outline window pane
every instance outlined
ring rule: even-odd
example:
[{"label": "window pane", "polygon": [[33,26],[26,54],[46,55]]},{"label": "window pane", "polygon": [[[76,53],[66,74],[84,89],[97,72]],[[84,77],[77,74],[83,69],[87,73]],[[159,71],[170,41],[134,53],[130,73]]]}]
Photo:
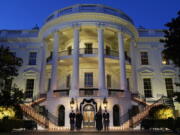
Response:
[{"label": "window pane", "polygon": [[173,82],[172,78],[165,78],[165,82],[167,94],[168,97],[172,97],[173,95]]},{"label": "window pane", "polygon": [[148,53],[146,52],[141,52],[141,64],[144,65],[148,65],[149,64],[148,59]]},{"label": "window pane", "polygon": [[92,54],[93,53],[92,44],[93,43],[85,43],[85,54]]},{"label": "window pane", "polygon": [[27,79],[26,82],[26,98],[32,98],[33,96],[34,83],[34,79]]},{"label": "window pane", "polygon": [[30,52],[29,55],[29,65],[36,65],[36,61],[37,53],[35,52]]},{"label": "window pane", "polygon": [[71,76],[69,74],[66,79],[66,88],[70,88],[70,82]]},{"label": "window pane", "polygon": [[85,73],[85,79],[84,77],[85,81],[85,87],[93,87],[93,73]]},{"label": "window pane", "polygon": [[111,75],[107,75],[107,88],[111,88]]},{"label": "window pane", "polygon": [[145,78],[147,79],[143,79],[144,89],[144,93],[145,97],[152,97],[152,93],[151,80],[150,78]]}]

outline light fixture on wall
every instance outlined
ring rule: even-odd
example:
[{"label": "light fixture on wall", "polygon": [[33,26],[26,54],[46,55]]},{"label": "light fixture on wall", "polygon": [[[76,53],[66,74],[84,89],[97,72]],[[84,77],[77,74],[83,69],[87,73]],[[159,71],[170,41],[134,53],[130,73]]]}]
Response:
[{"label": "light fixture on wall", "polygon": [[71,110],[73,110],[75,103],[74,98],[71,98],[70,104]]},{"label": "light fixture on wall", "polygon": [[103,105],[106,111],[107,107],[108,102],[106,98],[104,98],[103,101]]}]

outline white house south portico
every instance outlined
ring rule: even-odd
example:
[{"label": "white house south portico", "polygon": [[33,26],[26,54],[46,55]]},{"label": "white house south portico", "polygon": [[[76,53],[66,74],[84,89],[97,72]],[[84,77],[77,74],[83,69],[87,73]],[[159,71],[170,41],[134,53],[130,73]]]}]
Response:
[{"label": "white house south portico", "polygon": [[[159,40],[163,35],[162,30],[155,30],[139,29],[135,27],[133,21],[126,14],[119,10],[102,5],[90,4],[83,4],[79,5],[75,5],[62,9],[57,10],[49,16],[42,27],[36,31],[37,35],[33,37],[26,37],[35,45],[30,48],[27,43],[27,53],[33,52],[37,54],[38,65],[23,65],[22,73],[14,80],[18,83],[21,78],[25,80],[18,84],[31,94],[27,96],[27,100],[37,96],[46,97],[44,102],[40,103],[41,108],[46,114],[48,119],[42,117],[41,121],[50,129],[67,129],[70,127],[69,118],[69,114],[72,110],[81,112],[83,116],[83,127],[95,127],[95,115],[98,110],[108,111],[110,115],[110,128],[121,130],[131,127],[131,118],[136,125],[139,120],[147,116],[149,111],[152,106],[147,106],[156,101],[162,96],[168,96],[174,91],[175,87],[173,83],[177,78],[177,72],[173,65],[163,65],[161,54],[163,47]],[[134,117],[129,116],[129,112],[134,112],[134,110],[139,110]],[[139,98],[134,99],[134,95],[145,98],[148,103]],[[24,106],[24,111],[29,111]],[[16,43],[12,43],[12,46],[16,46]],[[29,59],[34,60],[35,56]],[[33,81],[37,79],[37,84]],[[178,106],[175,110],[179,111]],[[0,32],[0,40],[2,35]],[[40,72],[38,74],[35,69]],[[160,56],[156,58],[153,56]]]}]

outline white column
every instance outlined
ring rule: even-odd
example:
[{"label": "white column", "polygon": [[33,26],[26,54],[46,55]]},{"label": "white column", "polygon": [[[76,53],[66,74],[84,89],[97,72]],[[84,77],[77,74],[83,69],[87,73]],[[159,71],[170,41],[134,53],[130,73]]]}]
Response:
[{"label": "white column", "polygon": [[72,82],[70,94],[70,97],[77,97],[79,94],[79,27],[75,27],[74,30],[74,34],[73,32],[74,38],[74,42],[73,57],[73,71]]},{"label": "white column", "polygon": [[123,90],[127,91],[127,84],[126,75],[125,62],[124,47],[124,41],[123,37],[122,32],[118,32],[118,39],[119,53],[119,57],[120,71],[120,89]]},{"label": "white column", "polygon": [[47,47],[45,41],[42,41],[42,54],[41,52],[42,56],[41,54],[42,61],[41,66],[40,78],[39,85],[39,92],[40,96],[46,93],[45,88],[45,83],[46,69],[46,62],[47,64],[46,59],[46,49]]},{"label": "white column", "polygon": [[105,97],[109,96],[108,95],[108,94],[105,83],[105,69],[104,54],[104,31],[102,27],[99,27],[98,30],[98,65],[99,79],[99,83],[98,81],[99,88],[100,96]]},{"label": "white column", "polygon": [[132,90],[134,91],[131,91],[135,94],[139,93],[138,92],[137,87],[137,81],[136,66],[136,62],[135,64],[136,60],[136,57],[134,51],[135,53],[135,40],[133,39],[131,39],[130,50],[131,60],[132,72],[131,77],[133,82],[133,86]]},{"label": "white column", "polygon": [[50,90],[53,94],[53,90],[56,90],[57,88],[57,75],[58,61],[58,56],[59,42],[59,36],[57,30],[54,34],[54,40],[53,49],[52,64],[51,80],[51,82]]}]

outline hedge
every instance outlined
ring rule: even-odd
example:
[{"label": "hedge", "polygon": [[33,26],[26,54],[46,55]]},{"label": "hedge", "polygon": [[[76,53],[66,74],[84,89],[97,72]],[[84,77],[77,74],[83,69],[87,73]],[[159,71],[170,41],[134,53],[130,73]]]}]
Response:
[{"label": "hedge", "polygon": [[173,130],[179,128],[180,128],[180,118],[178,118],[174,120],[173,118],[168,118],[170,119],[146,119],[142,120],[141,124],[141,128],[147,129],[154,128],[168,128]]},{"label": "hedge", "polygon": [[2,119],[4,120],[0,120],[0,132],[9,132],[13,130],[14,129],[18,129],[22,128],[30,130],[33,130],[35,127],[37,130],[37,125],[34,121],[30,120],[24,120],[10,119]]}]

